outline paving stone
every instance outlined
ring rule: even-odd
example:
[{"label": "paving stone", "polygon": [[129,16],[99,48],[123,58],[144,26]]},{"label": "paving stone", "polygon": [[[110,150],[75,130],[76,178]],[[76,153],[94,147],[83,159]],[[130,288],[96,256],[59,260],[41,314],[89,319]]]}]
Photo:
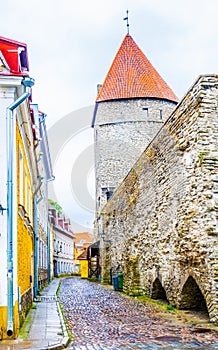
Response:
[{"label": "paving stone", "polygon": [[134,299],[128,298],[123,295],[105,286],[78,278],[68,278],[63,280],[59,294],[59,299],[63,306],[64,311],[73,340],[69,348],[73,350],[114,350],[118,349],[123,350],[154,349],[176,350],[185,349],[214,349],[218,348],[218,340],[217,333],[213,331],[204,333],[199,333],[195,332],[191,324],[174,324],[169,320],[158,314],[155,306],[149,303],[146,304]]}]

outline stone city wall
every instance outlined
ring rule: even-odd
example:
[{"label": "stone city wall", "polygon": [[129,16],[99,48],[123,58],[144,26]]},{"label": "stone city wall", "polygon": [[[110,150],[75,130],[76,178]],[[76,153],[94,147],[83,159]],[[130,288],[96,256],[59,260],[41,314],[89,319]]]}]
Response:
[{"label": "stone city wall", "polygon": [[188,92],[134,166],[101,212],[98,222],[101,231],[105,233],[110,242],[105,243],[101,242],[103,248],[102,261],[102,275],[103,281],[109,280],[110,269],[115,272],[119,269],[124,270],[124,290],[130,294],[144,294],[158,298],[166,298],[171,304],[179,308],[193,308],[202,306],[206,303],[211,321],[218,323],[218,248],[217,241],[218,229],[217,225],[218,207],[218,76],[201,76]]}]

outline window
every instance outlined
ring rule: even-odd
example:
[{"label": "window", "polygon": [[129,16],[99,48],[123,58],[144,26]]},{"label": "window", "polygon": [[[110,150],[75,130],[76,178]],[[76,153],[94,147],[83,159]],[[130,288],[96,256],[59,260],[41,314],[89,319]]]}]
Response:
[{"label": "window", "polygon": [[106,193],[107,202],[110,198],[111,198],[113,194],[113,190],[108,191],[110,190],[108,190]]},{"label": "window", "polygon": [[144,107],[142,108],[143,112],[143,116],[147,118],[148,116],[148,107]]},{"label": "window", "polygon": [[160,118],[162,121],[163,117],[163,113],[162,109],[158,110],[160,111]]},{"label": "window", "polygon": [[31,208],[30,210],[31,196],[30,185],[28,181],[27,188],[27,211],[30,217],[31,212],[30,214],[30,212]]},{"label": "window", "polygon": [[39,251],[39,267],[42,267],[43,265],[43,243],[41,239],[40,238]]},{"label": "window", "polygon": [[47,259],[47,251],[46,247],[47,249],[46,244],[44,244],[44,259],[43,266],[46,270],[48,264],[46,263],[48,262]]},{"label": "window", "polygon": [[21,150],[19,147],[19,201],[21,205],[25,204],[23,202],[23,196],[24,186],[23,179],[24,181],[23,176],[23,155]]},{"label": "window", "polygon": [[24,203],[23,203],[25,207],[26,211],[27,210],[28,200],[28,184],[27,175],[27,171],[25,167],[24,172]]}]

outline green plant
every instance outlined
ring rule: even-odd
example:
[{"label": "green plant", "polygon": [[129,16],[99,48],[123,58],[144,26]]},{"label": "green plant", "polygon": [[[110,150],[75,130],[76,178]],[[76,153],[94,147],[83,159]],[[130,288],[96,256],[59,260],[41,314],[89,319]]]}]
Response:
[{"label": "green plant", "polygon": [[62,214],[62,208],[58,203],[51,199],[48,199],[48,202],[57,210],[60,215]]},{"label": "green plant", "polygon": [[170,311],[172,311],[176,309],[170,304],[168,305],[167,305],[166,309]]},{"label": "green plant", "polygon": [[[67,320],[64,313],[64,309],[62,304],[59,300],[59,305],[60,309],[64,322],[68,336],[69,340],[69,344],[72,339],[72,335],[69,329],[68,321]],[[60,290],[62,280],[60,280],[60,281],[56,292],[57,298]]]},{"label": "green plant", "polygon": [[204,158],[205,153],[202,151],[199,152],[199,157],[198,155],[200,162],[201,164]]},{"label": "green plant", "polygon": [[60,278],[58,286],[56,293],[56,296],[58,296],[58,292],[59,293],[62,281]]}]

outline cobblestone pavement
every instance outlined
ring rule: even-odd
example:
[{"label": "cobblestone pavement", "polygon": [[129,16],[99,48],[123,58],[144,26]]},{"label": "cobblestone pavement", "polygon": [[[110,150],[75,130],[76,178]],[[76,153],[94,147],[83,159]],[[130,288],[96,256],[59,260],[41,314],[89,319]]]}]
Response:
[{"label": "cobblestone pavement", "polygon": [[59,294],[59,297],[64,309],[65,316],[68,322],[69,329],[73,336],[73,340],[69,348],[72,350],[110,350],[120,349],[124,350],[143,349],[163,349],[167,350],[192,349],[218,349],[218,334],[216,329],[210,328],[206,322],[202,324],[188,322],[172,316],[176,312],[166,312],[154,304],[150,303],[144,303],[140,301],[129,298],[107,287],[101,285],[77,278],[68,278],[63,280]]}]

